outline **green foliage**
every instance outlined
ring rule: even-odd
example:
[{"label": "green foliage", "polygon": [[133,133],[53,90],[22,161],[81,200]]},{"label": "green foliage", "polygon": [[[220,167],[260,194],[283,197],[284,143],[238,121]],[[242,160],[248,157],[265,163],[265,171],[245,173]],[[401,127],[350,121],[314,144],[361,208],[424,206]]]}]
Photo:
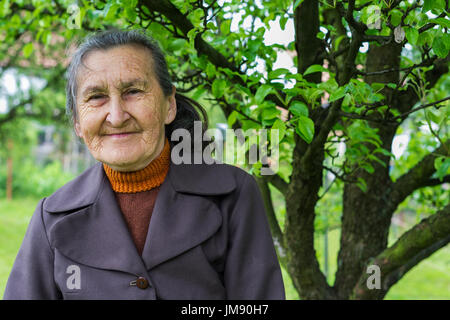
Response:
[{"label": "green foliage", "polygon": [[314,122],[309,118],[305,116],[299,114],[298,119],[298,123],[296,127],[296,133],[304,140],[308,143],[311,143],[312,140],[314,135]]},{"label": "green foliage", "polygon": [[[37,167],[30,158],[26,158],[24,161],[13,163],[13,197],[29,197],[40,198],[49,196],[60,187],[75,177],[74,175],[64,172],[59,161],[55,161],[41,167]],[[0,198],[5,198],[6,174],[6,166],[2,165],[0,171]]]},{"label": "green foliage", "polygon": [[22,198],[11,201],[9,201],[2,198],[0,200],[0,262],[0,296],[4,297],[3,295],[7,280],[26,231],[27,227],[38,202],[38,199],[32,198]]}]

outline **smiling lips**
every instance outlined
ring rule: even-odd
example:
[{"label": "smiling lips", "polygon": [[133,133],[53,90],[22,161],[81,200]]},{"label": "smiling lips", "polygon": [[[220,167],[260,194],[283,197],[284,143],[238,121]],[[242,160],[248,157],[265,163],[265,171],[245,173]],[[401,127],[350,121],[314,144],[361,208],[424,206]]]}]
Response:
[{"label": "smiling lips", "polygon": [[136,132],[123,132],[121,133],[117,133],[103,134],[106,136],[114,138],[124,138],[132,135],[138,133]]}]

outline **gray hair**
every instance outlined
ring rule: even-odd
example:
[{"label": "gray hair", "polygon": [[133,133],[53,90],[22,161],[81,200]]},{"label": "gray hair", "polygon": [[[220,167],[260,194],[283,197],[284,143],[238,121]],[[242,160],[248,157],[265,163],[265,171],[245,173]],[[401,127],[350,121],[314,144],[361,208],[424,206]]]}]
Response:
[{"label": "gray hair", "polygon": [[[148,49],[153,59],[154,72],[164,94],[168,97],[172,92],[173,86],[164,54],[156,41],[147,35],[143,31],[133,30],[110,30],[96,33],[89,36],[79,45],[72,58],[67,70],[66,101],[66,112],[74,124],[77,119],[76,100],[77,88],[77,74],[85,56],[91,52],[99,50],[105,50],[119,46],[126,45],[138,45]],[[203,121],[203,130],[206,130],[208,125],[206,111],[195,101],[183,95],[176,93],[177,107],[177,114],[175,120],[170,124],[166,126],[166,134],[169,138],[172,131],[178,128],[183,128],[190,131],[193,130],[194,121]],[[202,120],[196,108],[202,113]]]}]

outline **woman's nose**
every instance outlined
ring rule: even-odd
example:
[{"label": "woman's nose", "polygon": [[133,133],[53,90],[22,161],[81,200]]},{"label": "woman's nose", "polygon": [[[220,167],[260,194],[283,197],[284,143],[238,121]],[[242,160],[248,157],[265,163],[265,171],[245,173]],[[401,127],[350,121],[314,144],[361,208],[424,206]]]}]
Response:
[{"label": "woman's nose", "polygon": [[110,103],[108,113],[106,120],[107,121],[114,127],[119,127],[121,126],[131,117],[129,113],[126,111],[124,102],[121,96],[112,96],[110,100]]}]

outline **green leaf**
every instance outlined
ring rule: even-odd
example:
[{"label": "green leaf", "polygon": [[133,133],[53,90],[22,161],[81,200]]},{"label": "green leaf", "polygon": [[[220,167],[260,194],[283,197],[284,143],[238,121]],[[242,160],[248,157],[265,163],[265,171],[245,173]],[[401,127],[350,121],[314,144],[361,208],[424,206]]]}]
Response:
[{"label": "green leaf", "polygon": [[431,32],[426,31],[419,34],[419,37],[417,41],[417,45],[422,46],[427,45],[431,45],[431,44],[433,40],[433,36],[429,33]]},{"label": "green leaf", "polygon": [[396,9],[394,9],[389,12],[391,24],[395,27],[399,25],[401,23],[401,19],[403,14],[400,10]]},{"label": "green leaf", "polygon": [[191,22],[194,27],[199,27],[201,23],[204,13],[203,9],[199,8],[189,12],[189,13],[187,17]]},{"label": "green leaf", "polygon": [[228,128],[232,128],[233,124],[236,122],[238,114],[238,112],[234,111],[229,115],[229,116],[227,120]]},{"label": "green leaf", "polygon": [[256,104],[259,104],[264,101],[265,98],[273,89],[270,85],[266,84],[262,84],[264,85],[260,86],[255,94],[255,98]]},{"label": "green leaf", "polygon": [[372,152],[375,153],[380,153],[386,156],[393,157],[391,158],[395,159],[395,155],[387,150],[381,147],[377,148]]},{"label": "green leaf", "polygon": [[436,175],[440,180],[441,182],[443,179],[443,177],[450,173],[450,158],[448,157],[437,157],[434,162],[434,166],[436,170]]},{"label": "green leaf", "polygon": [[258,40],[249,40],[247,44],[248,51],[251,53],[256,54],[262,45],[262,41]]},{"label": "green leaf", "polygon": [[437,10],[441,10],[445,9],[445,0],[424,0],[424,2],[422,12],[425,13],[428,11],[436,9]]},{"label": "green leaf", "polygon": [[226,81],[223,79],[216,79],[213,81],[212,88],[212,93],[217,99],[221,98],[224,94],[226,86]]},{"label": "green leaf", "polygon": [[387,86],[392,89],[394,89],[398,86],[394,83],[388,83]]},{"label": "green leaf", "polygon": [[0,17],[4,17],[5,16],[9,13],[10,1],[8,0],[4,0],[0,1]]},{"label": "green leaf", "polygon": [[230,32],[231,23],[231,19],[230,19],[222,22],[220,26],[220,30],[222,35],[228,35]]},{"label": "green leaf", "polygon": [[332,101],[338,100],[343,97],[346,93],[345,87],[341,87],[332,93],[331,94],[329,98],[329,102],[334,102]]},{"label": "green leaf", "polygon": [[323,89],[329,93],[333,92],[338,89],[339,86],[335,78],[331,78],[325,82],[322,82],[317,85],[317,88],[322,89]]},{"label": "green leaf", "polygon": [[314,64],[316,65],[311,65],[311,66],[307,68],[303,74],[303,76],[317,72],[327,72],[328,70],[322,66],[320,65]]},{"label": "green leaf", "polygon": [[374,91],[377,92],[381,90],[385,87],[385,84],[383,83],[379,83],[375,82],[370,84]]},{"label": "green leaf", "polygon": [[422,12],[425,13],[429,11],[433,8],[433,4],[434,0],[424,0],[424,2],[422,8]]},{"label": "green leaf", "polygon": [[103,11],[105,15],[105,20],[111,20],[116,17],[115,16],[117,11],[120,7],[119,4],[115,3],[114,4],[108,3],[103,10]]},{"label": "green leaf", "polygon": [[263,109],[261,116],[262,116],[262,120],[267,120],[277,118],[280,113],[280,110],[275,107],[271,107]]},{"label": "green leaf", "polygon": [[320,32],[318,32],[316,36],[317,38],[322,40],[325,39],[325,32],[324,34],[321,30]]},{"label": "green leaf", "polygon": [[431,23],[435,23],[445,28],[450,28],[450,21],[449,19],[441,18],[435,18],[437,19],[432,19],[427,22]]},{"label": "green leaf", "polygon": [[366,162],[364,163],[363,164],[362,162],[361,167],[369,173],[372,174],[374,173],[374,169],[372,165]]},{"label": "green leaf", "polygon": [[309,144],[310,143],[311,143],[314,136],[314,122],[309,118],[302,115],[300,115],[296,129],[296,133],[305,141]]},{"label": "green leaf", "polygon": [[191,98],[194,100],[198,100],[207,90],[204,86],[205,85],[201,85],[197,88],[196,89]]},{"label": "green leaf", "polygon": [[342,40],[346,38],[346,35],[340,35],[335,41],[334,45],[335,47],[336,52],[339,48],[339,46]]},{"label": "green leaf", "polygon": [[207,73],[208,78],[213,78],[216,72],[215,67],[212,63],[208,63],[208,64],[205,71],[206,71],[206,75]]},{"label": "green leaf", "polygon": [[408,27],[409,28],[405,28],[405,31],[406,37],[409,43],[413,45],[416,45],[419,35],[419,33],[417,29],[416,28]]},{"label": "green leaf", "polygon": [[352,95],[348,93],[346,93],[344,99],[342,103],[342,106],[348,106],[352,104]]},{"label": "green leaf", "polygon": [[440,117],[436,115],[430,110],[426,110],[426,114],[427,118],[428,118],[432,121],[437,124],[440,124],[441,119],[440,118]]},{"label": "green leaf", "polygon": [[357,187],[358,186],[365,194],[367,191],[367,185],[364,179],[360,177],[358,177]]},{"label": "green leaf", "polygon": [[289,16],[285,15],[287,16],[282,16],[280,19],[280,26],[281,30],[283,30],[284,32],[286,24],[289,19]]},{"label": "green leaf", "polygon": [[173,40],[169,42],[168,47],[168,51],[173,52],[179,51],[184,48],[186,47],[187,43],[185,39],[173,39]]},{"label": "green leaf", "polygon": [[296,0],[293,6],[293,10],[294,10],[305,0]]},{"label": "green leaf", "polygon": [[23,47],[22,51],[25,58],[28,58],[31,54],[33,50],[33,44],[34,43],[30,42],[28,43]]},{"label": "green leaf", "polygon": [[445,42],[443,37],[436,37],[433,42],[432,47],[437,56],[441,58],[445,58],[448,54],[449,50]]},{"label": "green leaf", "polygon": [[284,75],[291,72],[288,69],[284,68],[280,68],[269,72],[268,77],[270,79],[279,79],[281,75]]},{"label": "green leaf", "polygon": [[280,141],[282,140],[285,135],[286,131],[286,124],[281,119],[277,119],[272,126],[272,130],[278,130],[279,140]]},{"label": "green leaf", "polygon": [[196,28],[194,28],[190,30],[187,34],[187,38],[188,38],[190,43],[193,44],[194,44],[194,41],[196,37],[199,32],[200,31]]},{"label": "green leaf", "polygon": [[298,101],[294,101],[288,110],[295,116],[303,116],[308,117],[309,114],[307,105],[302,102]]},{"label": "green leaf", "polygon": [[386,167],[386,163],[384,162],[380,159],[374,155],[373,154],[369,154],[371,155],[368,155],[368,158],[372,160],[377,162],[384,167]]}]

